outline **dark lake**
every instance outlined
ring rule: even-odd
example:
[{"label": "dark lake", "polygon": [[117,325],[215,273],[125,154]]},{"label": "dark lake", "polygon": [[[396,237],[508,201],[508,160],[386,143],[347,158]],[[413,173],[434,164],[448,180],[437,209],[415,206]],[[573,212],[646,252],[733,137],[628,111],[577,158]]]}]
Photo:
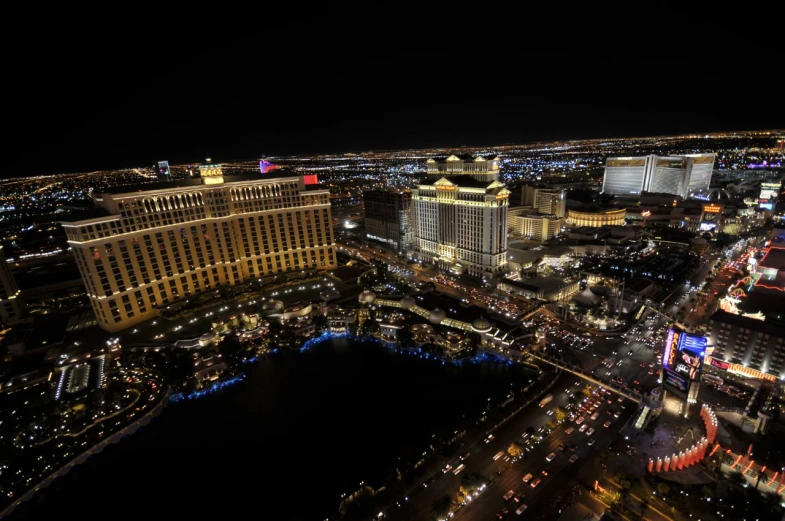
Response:
[{"label": "dark lake", "polygon": [[475,420],[488,403],[501,403],[513,385],[521,387],[533,376],[524,367],[489,361],[452,365],[397,352],[375,343],[333,338],[304,352],[286,351],[267,356],[250,368],[247,380],[198,400],[173,403],[146,428],[88,461],[21,509],[13,518],[34,519],[245,519],[322,521],[336,518],[342,493],[354,492],[362,481],[376,488],[394,467],[402,451],[417,454],[426,448],[432,433],[451,431],[463,414]]}]

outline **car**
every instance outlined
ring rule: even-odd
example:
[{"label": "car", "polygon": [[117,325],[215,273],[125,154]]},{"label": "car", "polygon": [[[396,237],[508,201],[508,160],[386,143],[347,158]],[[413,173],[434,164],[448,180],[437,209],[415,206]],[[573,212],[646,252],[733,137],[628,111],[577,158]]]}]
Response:
[{"label": "car", "polygon": [[504,451],[500,451],[493,456],[493,460],[496,461],[504,456]]},{"label": "car", "polygon": [[637,379],[636,379],[632,382],[636,385],[640,385],[640,381]]},{"label": "car", "polygon": [[574,454],[569,458],[569,462],[571,463],[574,463],[580,457],[576,454]]},{"label": "car", "polygon": [[596,412],[591,416],[591,420],[597,420],[598,416],[599,418],[599,414],[600,413]]},{"label": "car", "polygon": [[614,418],[619,418],[620,416],[620,412],[616,412],[614,415]]},{"label": "car", "polygon": [[468,452],[466,453],[462,456],[461,457],[460,459],[463,460],[467,459],[470,455],[472,453]]},{"label": "car", "polygon": [[452,468],[453,467],[449,464],[448,464],[444,467],[443,472],[445,473],[449,472]]},{"label": "car", "polygon": [[505,508],[498,512],[497,513],[497,518],[499,519],[503,519],[509,515],[509,510]]},{"label": "car", "polygon": [[589,428],[586,432],[587,435],[590,436],[594,433],[594,428]]},{"label": "car", "polygon": [[570,427],[566,429],[565,430],[565,434],[569,435],[570,434],[574,431],[574,427]]},{"label": "car", "polygon": [[562,452],[566,450],[566,444],[562,443],[560,443],[558,447],[558,449],[561,453]]},{"label": "car", "polygon": [[528,508],[526,504],[521,504],[516,511],[515,511],[517,515],[522,515],[525,511]]},{"label": "car", "polygon": [[485,439],[485,443],[488,443],[494,439],[495,439],[495,436],[492,434],[491,434]]},{"label": "car", "polygon": [[465,465],[464,464],[460,464],[453,472],[456,476],[457,475],[463,470],[465,469]]},{"label": "car", "polygon": [[551,453],[546,457],[546,461],[549,462],[555,459],[556,455],[555,453]]},{"label": "car", "polygon": [[509,490],[508,492],[503,495],[504,502],[505,501],[509,501],[515,494],[514,490]]},{"label": "car", "polygon": [[596,440],[594,438],[590,438],[589,442],[588,440],[588,445],[591,446],[595,443]]},{"label": "car", "polygon": [[520,503],[522,499],[522,497],[518,494],[514,494],[512,498],[516,503]]},{"label": "car", "polygon": [[554,414],[554,410],[553,409],[549,409],[551,410],[548,410],[546,414],[550,416],[552,416]]},{"label": "car", "polygon": [[547,476],[549,473],[548,469],[544,469],[540,472],[545,476]]},{"label": "car", "polygon": [[530,483],[532,488],[536,488],[542,481],[542,479],[540,478],[538,478]]},{"label": "car", "polygon": [[585,420],[585,418],[584,416],[580,416],[575,422],[577,425],[581,425]]},{"label": "car", "polygon": [[522,479],[524,483],[528,483],[533,477],[534,476],[530,473],[527,473]]},{"label": "car", "polygon": [[588,426],[587,424],[584,424],[579,428],[579,432],[585,432]]},{"label": "car", "polygon": [[611,422],[610,421],[606,421],[603,425],[605,428],[609,428],[611,424]]}]

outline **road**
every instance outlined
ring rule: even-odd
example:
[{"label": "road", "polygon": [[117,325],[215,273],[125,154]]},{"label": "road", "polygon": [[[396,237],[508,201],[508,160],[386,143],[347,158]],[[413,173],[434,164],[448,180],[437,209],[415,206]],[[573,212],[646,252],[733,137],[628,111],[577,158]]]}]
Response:
[{"label": "road", "polygon": [[[574,375],[561,375],[553,389],[554,400],[543,408],[533,405],[493,432],[494,439],[486,443],[482,442],[461,452],[469,457],[457,456],[449,462],[450,468],[447,472],[441,471],[427,478],[408,496],[408,500],[401,498],[399,507],[394,507],[386,513],[387,519],[404,521],[431,520],[431,506],[436,499],[446,494],[453,496],[457,494],[463,474],[474,473],[495,478],[483,493],[458,513],[454,518],[473,519],[490,519],[505,506],[502,497],[510,488],[523,496],[526,503],[532,505],[542,498],[548,497],[550,491],[564,483],[564,478],[580,465],[582,461],[595,452],[608,446],[617,436],[620,428],[636,410],[636,404],[629,402],[619,403],[615,395],[605,399],[598,411],[600,416],[594,421],[587,418],[585,422],[596,431],[592,437],[578,431],[577,425],[568,421],[545,438],[521,459],[513,464],[501,458],[494,460],[494,455],[505,450],[512,442],[525,443],[522,437],[528,426],[538,429],[554,418],[546,413],[557,407],[566,407],[568,403],[567,389],[578,393],[586,384]],[[578,445],[575,452],[579,457],[576,463],[568,462],[572,452],[557,450],[561,443]],[[532,480],[539,478],[543,481],[536,489],[522,481],[522,477],[529,473],[534,474]],[[545,457],[552,452],[558,456],[550,463],[551,469],[548,476],[541,475],[547,464]],[[607,413],[609,408],[620,411],[618,419]],[[462,464],[466,467],[457,475],[453,472]],[[575,431],[568,435],[564,428],[573,426]],[[598,440],[592,447],[587,444],[591,438]],[[514,511],[517,506],[512,500],[508,506]],[[609,428],[602,427],[605,421],[613,422]],[[608,398],[612,401],[612,405],[607,404]]]}]

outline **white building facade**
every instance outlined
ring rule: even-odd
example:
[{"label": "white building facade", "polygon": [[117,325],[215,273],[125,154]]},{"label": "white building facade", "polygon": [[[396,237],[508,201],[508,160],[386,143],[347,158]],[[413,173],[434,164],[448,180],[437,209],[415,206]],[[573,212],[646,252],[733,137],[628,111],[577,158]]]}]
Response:
[{"label": "white building facade", "polygon": [[[489,280],[504,272],[506,265],[507,235],[507,222],[510,192],[498,180],[498,158],[491,160],[480,158],[461,159],[456,156],[451,156],[444,161],[428,160],[429,178],[438,177],[442,171],[449,173],[432,182],[421,184],[413,192],[412,200],[414,220],[414,245],[416,253],[421,260],[435,264],[458,273],[466,272],[472,276]],[[449,165],[449,169],[439,170],[439,165]],[[460,165],[465,165],[467,170],[462,170]]]},{"label": "white building facade", "polygon": [[706,154],[691,154],[680,156],[657,156],[608,158],[606,162],[602,191],[609,194],[621,195],[638,194],[644,191],[677,195],[685,198],[709,190],[715,157],[714,153]]}]

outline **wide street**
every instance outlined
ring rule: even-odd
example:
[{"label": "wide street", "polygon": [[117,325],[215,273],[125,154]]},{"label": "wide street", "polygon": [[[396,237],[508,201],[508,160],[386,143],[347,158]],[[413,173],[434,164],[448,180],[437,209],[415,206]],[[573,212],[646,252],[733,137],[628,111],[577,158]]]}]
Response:
[{"label": "wide street", "polygon": [[[587,382],[569,374],[563,374],[552,387],[553,400],[541,409],[536,402],[493,432],[493,438],[464,449],[449,462],[449,467],[427,477],[407,497],[399,500],[400,507],[394,507],[385,513],[390,520],[428,520],[431,516],[431,506],[435,500],[446,494],[454,496],[458,491],[463,474],[476,473],[493,480],[483,492],[455,516],[464,519],[490,519],[506,505],[502,497],[510,489],[522,495],[522,501],[534,507],[534,502],[547,497],[551,491],[565,482],[555,477],[571,474],[590,455],[608,446],[618,435],[620,430],[638,407],[631,401],[618,402],[617,395],[603,395],[591,401],[599,403],[597,420],[590,420],[591,413],[587,413],[584,423],[595,430],[591,436],[578,430],[580,426],[568,420],[537,444],[521,459],[512,464],[503,457],[494,460],[495,455],[506,450],[513,441],[524,445],[527,428],[539,429],[555,418],[547,413],[558,407],[566,407],[568,403],[567,391],[578,394],[579,402],[584,399],[581,393]],[[558,450],[561,443],[576,446],[575,452]],[[549,465],[545,458],[552,452],[557,455]],[[524,484],[522,478],[531,472],[533,478]],[[506,506],[514,511],[517,504],[511,501]],[[576,463],[570,463],[569,458],[574,454],[578,456]],[[535,489],[530,484],[537,479],[542,480]],[[608,410],[620,413],[616,419]],[[587,445],[592,438],[597,441],[593,446]],[[570,435],[565,432],[570,427],[575,429]],[[609,420],[612,424],[607,428],[602,425]],[[547,477],[542,473],[549,466]],[[461,465],[465,466],[455,475]]]}]

